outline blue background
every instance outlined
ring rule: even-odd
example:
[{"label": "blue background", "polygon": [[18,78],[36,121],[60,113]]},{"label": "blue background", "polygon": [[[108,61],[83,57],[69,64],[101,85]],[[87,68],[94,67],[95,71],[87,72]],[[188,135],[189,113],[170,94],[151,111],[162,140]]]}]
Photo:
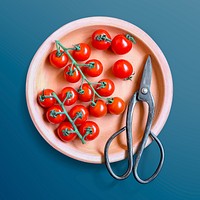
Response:
[{"label": "blue background", "polygon": [[[199,59],[200,51],[200,28],[199,24],[200,14],[200,0],[170,0],[166,1],[156,0],[146,0],[136,1],[130,0],[116,1],[112,0],[108,1],[102,0],[97,1],[81,0],[72,1],[60,0],[55,1],[49,0],[41,1],[37,0],[33,1],[22,0],[16,1],[1,1],[0,10],[0,90],[1,93],[0,104],[1,131],[0,136],[0,200],[21,199],[110,199],[120,200],[125,199],[138,199],[142,200],[153,199],[200,199],[200,155],[200,147],[199,143],[200,137],[200,123],[199,119],[200,103],[199,77],[200,71]],[[61,26],[73,20],[84,17],[99,15],[117,17],[128,21],[140,27],[152,37],[162,49],[170,65],[174,83],[174,98],[171,113],[166,125],[159,136],[165,146],[166,158],[163,169],[157,179],[148,185],[140,185],[131,177],[124,181],[117,181],[110,177],[104,165],[94,165],[80,162],[69,158],[56,151],[44,141],[35,128],[27,110],[25,96],[25,84],[27,71],[32,57],[43,41],[53,32]],[[141,165],[141,174],[145,176],[149,175],[158,160],[157,146],[153,143],[145,152]],[[126,162],[116,163],[114,167],[122,167],[116,171],[121,172],[126,166]]]}]

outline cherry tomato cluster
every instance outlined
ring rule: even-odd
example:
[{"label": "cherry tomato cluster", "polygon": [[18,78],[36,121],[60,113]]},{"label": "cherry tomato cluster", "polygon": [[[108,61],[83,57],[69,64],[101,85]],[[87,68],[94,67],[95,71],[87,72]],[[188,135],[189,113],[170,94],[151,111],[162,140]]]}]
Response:
[{"label": "cherry tomato cluster", "polygon": [[112,40],[110,34],[105,30],[101,29],[97,29],[92,35],[92,46],[100,50],[104,50],[108,49],[111,46],[112,51],[117,54],[122,55],[127,53],[131,50],[132,46],[132,43],[136,43],[134,39],[131,35],[127,34],[126,35],[120,34],[116,35]]},{"label": "cherry tomato cluster", "polygon": [[[93,33],[91,38],[93,47],[99,50],[105,50],[109,48],[116,54],[121,55],[128,53],[132,49],[133,43],[136,43],[134,39],[131,35],[127,34],[126,35],[120,34],[116,35],[112,40],[110,35],[107,31],[102,29],[98,29]],[[67,65],[69,59],[65,53],[61,49],[59,52],[56,50],[50,54],[50,63],[55,67],[60,68],[65,67],[64,74],[65,79],[69,82],[73,83],[78,82],[81,78],[79,71],[71,64]],[[112,68],[113,74],[117,77],[125,80],[130,79],[133,74],[133,68],[132,64],[128,61],[123,59],[119,59],[114,63]],[[98,59],[92,59],[87,61],[85,66],[83,69],[85,74],[91,77],[97,77],[102,73],[103,69],[103,65]],[[89,45],[85,43],[80,43],[75,45],[75,49],[72,53],[73,57],[76,61],[84,61],[89,58],[91,53],[91,49]]]},{"label": "cherry tomato cluster", "polygon": [[[98,77],[103,71],[103,64],[97,59],[89,59],[91,53],[91,49],[89,45],[85,43],[76,44],[73,48],[66,48],[58,41],[56,41],[56,46],[57,50],[52,51],[49,56],[49,60],[51,65],[57,68],[64,68],[64,78],[71,83],[75,83],[82,79],[80,87],[75,89],[69,86],[62,89],[58,95],[52,89],[43,89],[38,95],[38,102],[42,107],[47,108],[46,117],[49,122],[53,124],[59,124],[57,130],[57,134],[60,139],[65,142],[72,141],[78,136],[84,144],[84,140],[93,140],[98,136],[100,131],[98,125],[93,121],[88,121],[89,115],[96,117],[103,117],[108,113],[118,115],[122,113],[125,109],[125,102],[119,97],[110,97],[113,93],[115,89],[115,83],[110,79],[102,79],[94,83],[89,81],[87,77]],[[96,49],[105,50],[110,47],[114,53],[121,55],[127,53],[131,50],[134,39],[129,35],[124,35],[120,34],[116,36],[111,40],[110,34],[106,30],[98,29],[92,35],[92,44]],[[133,70],[131,63],[124,59],[120,59],[115,62],[112,68],[113,73],[117,78],[126,79],[132,76]],[[75,104],[78,100],[85,102],[90,102],[89,106],[86,107],[80,104],[74,106],[67,112],[66,107]],[[76,61],[87,61],[84,63],[79,63]],[[70,59],[72,63],[68,63]]]},{"label": "cherry tomato cluster", "polygon": [[[111,47],[111,49],[115,54],[122,55],[128,53],[132,48],[132,43],[136,43],[134,39],[131,35],[127,34],[126,35],[120,34],[116,35],[112,40],[110,35],[106,30],[100,29],[98,30],[96,30],[92,35],[92,45],[97,49],[101,50],[105,50]],[[122,59],[116,61],[113,66],[112,69],[114,75],[119,78],[126,79],[131,79],[131,75],[133,75],[133,68],[130,62],[126,60]]]},{"label": "cherry tomato cluster", "polygon": [[[64,105],[67,106],[71,105],[76,102],[78,98],[77,91],[70,87],[65,87],[65,88],[61,90],[60,94],[57,96],[56,94],[53,90],[49,89],[45,89],[39,93],[37,98],[39,103],[42,107],[47,109],[46,112],[46,117],[49,122],[53,124],[59,124],[58,128],[57,129],[57,134],[60,139],[65,142],[68,142],[74,140],[77,136],[77,130],[78,130],[84,140],[92,140],[96,138],[99,134],[99,128],[97,124],[95,122],[91,121],[87,121],[89,114],[88,109],[84,106],[82,105],[78,105],[74,106],[67,114],[65,107],[63,108]],[[73,123],[78,127],[80,127],[76,130],[75,130],[72,124]],[[68,122],[67,116],[69,116],[72,121],[72,123]],[[58,104],[63,104],[61,105]]]}]

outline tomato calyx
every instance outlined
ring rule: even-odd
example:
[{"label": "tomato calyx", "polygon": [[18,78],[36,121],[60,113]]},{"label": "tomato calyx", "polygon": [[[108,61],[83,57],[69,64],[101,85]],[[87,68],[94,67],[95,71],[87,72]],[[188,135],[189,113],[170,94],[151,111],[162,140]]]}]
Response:
[{"label": "tomato calyx", "polygon": [[91,62],[85,66],[90,68],[88,69],[91,69],[95,67],[95,63],[94,62]]},{"label": "tomato calyx", "polygon": [[56,48],[57,50],[56,55],[57,57],[61,57],[64,53],[64,51],[61,52],[60,47],[56,42]]},{"label": "tomato calyx", "polygon": [[107,83],[103,81],[99,83],[101,85],[96,88],[97,89],[105,88],[107,84]]},{"label": "tomato calyx", "polygon": [[96,106],[96,102],[95,101],[91,101],[90,106],[95,107]]},{"label": "tomato calyx", "polygon": [[73,95],[69,90],[66,94],[66,96],[62,103],[65,104],[65,102],[73,96]]},{"label": "tomato calyx", "polygon": [[79,51],[81,50],[80,44],[76,44],[75,46],[74,44],[74,50]]},{"label": "tomato calyx", "polygon": [[86,137],[91,134],[93,133],[93,131],[91,127],[88,127],[84,130],[86,130],[86,132],[83,137],[84,140],[85,138]]},{"label": "tomato calyx", "polygon": [[50,116],[54,118],[58,117],[56,116],[60,114],[64,114],[64,112],[58,112],[54,110],[51,110],[50,112]]},{"label": "tomato calyx", "polygon": [[61,57],[64,53],[64,51],[62,52],[59,50],[57,50],[56,55],[57,57]]},{"label": "tomato calyx", "polygon": [[102,41],[111,42],[112,40],[105,35],[107,34],[100,34],[102,35],[97,35],[95,39],[98,41]]},{"label": "tomato calyx", "polygon": [[44,88],[43,90],[43,94],[39,96],[39,100],[42,102],[47,98],[44,94]]},{"label": "tomato calyx", "polygon": [[73,130],[71,130],[67,128],[63,130],[62,131],[62,132],[64,136],[68,136],[73,133],[77,133]]},{"label": "tomato calyx", "polygon": [[67,73],[69,76],[73,76],[74,72],[75,74],[75,69],[72,69],[72,67],[70,67]]},{"label": "tomato calyx", "polygon": [[114,98],[107,98],[107,104],[112,104],[114,100]]},{"label": "tomato calyx", "polygon": [[45,96],[41,95],[40,94],[39,99],[42,103],[45,99]]},{"label": "tomato calyx", "polygon": [[81,88],[83,87],[81,87],[76,91],[80,94],[84,94],[85,91]]},{"label": "tomato calyx", "polygon": [[75,117],[73,119],[74,123],[78,118],[82,119],[83,115],[84,114],[80,111],[81,112],[77,112]]},{"label": "tomato calyx", "polygon": [[127,78],[124,79],[124,81],[130,80],[131,82],[132,80],[132,79],[135,74],[135,71],[132,75]]},{"label": "tomato calyx", "polygon": [[54,96],[50,96],[53,94],[49,95],[45,95],[44,92],[45,89],[42,90],[42,95],[39,96],[39,100],[42,102],[44,102],[44,100],[48,98],[52,98]]},{"label": "tomato calyx", "polygon": [[136,44],[136,42],[134,38],[134,37],[129,34],[126,34],[125,37],[129,40],[135,44]]}]

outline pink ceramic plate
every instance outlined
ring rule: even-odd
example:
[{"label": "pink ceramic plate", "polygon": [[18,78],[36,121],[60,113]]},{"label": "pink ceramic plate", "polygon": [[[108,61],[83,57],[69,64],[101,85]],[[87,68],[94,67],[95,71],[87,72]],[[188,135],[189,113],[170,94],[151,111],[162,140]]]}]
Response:
[{"label": "pink ceramic plate", "polygon": [[[30,65],[27,77],[26,88],[26,94],[28,109],[34,124],[44,139],[52,146],[59,151],[68,156],[81,161],[93,163],[102,163],[105,143],[111,135],[125,125],[125,120],[126,112],[122,115],[118,116],[108,115],[99,119],[90,117],[91,120],[95,120],[98,124],[101,131],[99,136],[95,140],[83,145],[80,140],[69,143],[65,143],[59,140],[55,133],[56,125],[52,125],[47,122],[44,117],[44,110],[38,104],[36,99],[38,92],[45,88],[50,88],[58,92],[65,86],[70,85],[76,88],[80,85],[80,82],[76,84],[70,84],[65,81],[63,77],[63,69],[56,69],[51,66],[48,61],[48,56],[51,51],[55,49],[54,40],[60,40],[67,48],[80,42],[87,42],[91,47],[91,34],[96,30],[100,28],[106,29],[113,37],[117,34],[129,33],[135,37],[137,43],[128,54],[122,56],[116,55],[109,50],[105,51],[96,50],[92,46],[92,53],[90,57],[98,59],[104,64],[104,71],[102,75],[94,79],[90,78],[90,80],[99,80],[104,77],[111,78],[115,82],[116,90],[112,96],[121,96],[127,103],[134,92],[138,89],[144,64],[148,54],[151,55],[153,67],[152,82],[151,88],[155,101],[155,116],[152,128],[152,132],[158,135],[167,120],[170,110],[172,101],[173,89],[172,78],[168,64],[163,54],[160,49],[152,39],[143,31],[134,25],[125,21],[119,19],[106,17],[89,17],[68,23],[53,33],[41,46],[35,55]],[[147,116],[147,106],[144,104],[137,104],[134,114],[133,129],[133,147],[135,151],[142,136]],[[123,81],[114,77],[111,71],[112,64],[121,57],[128,60],[134,65],[135,74],[132,81]],[[126,147],[125,133],[123,133],[112,143],[109,154],[111,162],[119,161],[126,157],[125,151]],[[147,145],[152,141],[149,138]]]}]

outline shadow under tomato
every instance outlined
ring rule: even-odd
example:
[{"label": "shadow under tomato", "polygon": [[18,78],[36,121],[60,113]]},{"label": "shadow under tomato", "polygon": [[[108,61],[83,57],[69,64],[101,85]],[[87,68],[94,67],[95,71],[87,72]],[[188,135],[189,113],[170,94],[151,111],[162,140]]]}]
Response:
[{"label": "shadow under tomato", "polygon": [[114,81],[116,78],[113,73],[112,70],[112,66],[110,66],[105,72],[106,76],[110,79]]}]

